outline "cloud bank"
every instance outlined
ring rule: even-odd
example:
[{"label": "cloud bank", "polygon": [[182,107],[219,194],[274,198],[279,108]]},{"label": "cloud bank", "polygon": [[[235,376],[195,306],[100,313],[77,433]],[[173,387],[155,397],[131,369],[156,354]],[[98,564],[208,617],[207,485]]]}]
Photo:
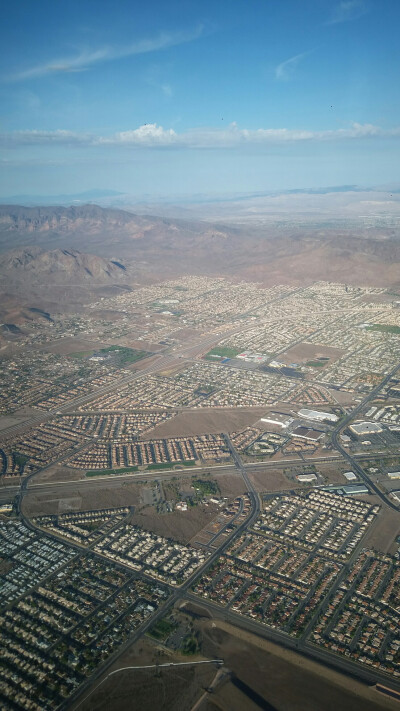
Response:
[{"label": "cloud bank", "polygon": [[104,136],[87,133],[79,133],[66,130],[47,131],[43,130],[28,130],[0,134],[0,144],[5,148],[16,148],[26,146],[67,146],[141,148],[200,149],[216,149],[231,148],[249,145],[264,145],[286,143],[334,141],[400,137],[400,126],[388,130],[372,124],[362,124],[354,122],[348,128],[314,131],[299,129],[275,128],[263,128],[253,129],[239,128],[236,123],[230,124],[226,129],[208,128],[197,128],[178,133],[172,128],[165,129],[155,123],[142,125],[136,128]]}]

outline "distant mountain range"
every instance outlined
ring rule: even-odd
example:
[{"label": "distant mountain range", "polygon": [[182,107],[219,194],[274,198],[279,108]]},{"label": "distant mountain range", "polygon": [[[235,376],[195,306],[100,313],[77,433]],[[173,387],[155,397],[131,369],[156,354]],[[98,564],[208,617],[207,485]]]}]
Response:
[{"label": "distant mountain range", "polygon": [[[400,235],[397,226],[356,227],[342,219],[338,227],[328,220],[324,226],[321,218],[304,226],[294,215],[289,221],[273,221],[257,223],[217,224],[204,221],[141,215],[91,204],[67,207],[55,206],[38,207],[0,206],[0,319],[7,323],[22,323],[18,318],[18,303],[23,304],[25,319],[35,317],[32,307],[47,312],[76,307],[102,295],[116,293],[142,283],[190,274],[216,275],[257,282],[267,285],[282,283],[298,285],[317,280],[400,288]],[[378,209],[374,201],[366,201],[374,209]]]},{"label": "distant mountain range", "polygon": [[92,203],[106,204],[111,206],[142,204],[170,204],[177,205],[241,201],[256,198],[301,194],[310,195],[325,195],[333,193],[362,192],[383,192],[395,194],[400,193],[400,184],[374,186],[365,186],[349,185],[295,188],[283,190],[273,190],[255,191],[243,193],[232,193],[210,194],[202,193],[191,195],[178,194],[167,197],[138,195],[107,189],[94,189],[72,194],[40,195],[23,194],[0,197],[0,205],[10,205],[41,206],[58,205],[65,206],[77,204]]},{"label": "distant mountain range", "polygon": [[30,206],[35,205],[67,205],[77,203],[82,203],[95,202],[105,198],[121,196],[123,193],[111,190],[94,189],[74,194],[42,195],[16,195],[4,197],[0,197],[0,204],[7,205],[13,204]]}]

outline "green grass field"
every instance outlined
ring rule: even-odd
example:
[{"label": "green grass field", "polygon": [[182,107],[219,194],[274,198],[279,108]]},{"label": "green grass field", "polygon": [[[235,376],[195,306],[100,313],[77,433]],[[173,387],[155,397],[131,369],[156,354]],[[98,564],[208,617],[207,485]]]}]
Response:
[{"label": "green grass field", "polygon": [[72,353],[69,355],[76,359],[85,359],[90,357],[97,353],[105,355],[108,354],[113,354],[115,361],[117,361],[118,365],[124,365],[133,363],[152,354],[146,351],[142,351],[122,346],[115,345],[99,349],[94,349],[87,351],[83,351]]},{"label": "green grass field", "polygon": [[168,462],[149,464],[147,465],[146,470],[165,469],[172,469],[176,466],[195,466],[195,460],[186,460],[188,461],[176,462]]},{"label": "green grass field", "polygon": [[400,326],[383,324],[372,324],[366,328],[366,330],[371,331],[375,331],[388,333],[395,334],[400,334]]},{"label": "green grass field", "polygon": [[216,347],[211,350],[203,357],[208,360],[214,361],[218,360],[212,356],[218,356],[221,358],[234,358],[237,354],[241,352],[241,350],[236,348],[226,347],[219,346],[221,347]]},{"label": "green grass field", "polygon": [[99,476],[111,475],[116,474],[120,474],[138,471],[138,466],[133,466],[129,467],[111,469],[97,470],[87,471],[85,475],[88,477]]}]

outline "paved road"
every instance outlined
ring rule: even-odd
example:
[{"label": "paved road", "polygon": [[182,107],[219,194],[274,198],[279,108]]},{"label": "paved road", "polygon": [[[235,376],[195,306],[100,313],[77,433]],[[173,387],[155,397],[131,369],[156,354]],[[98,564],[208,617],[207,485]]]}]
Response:
[{"label": "paved road", "polygon": [[368,487],[373,490],[376,495],[389,507],[397,511],[400,509],[399,505],[393,502],[386,493],[382,492],[380,488],[370,479],[354,456],[352,455],[343,447],[338,438],[340,433],[357,415],[363,411],[368,403],[378,396],[383,387],[391,380],[400,368],[400,364],[393,368],[377,386],[344,418],[332,432],[332,444],[349,463],[354,471],[358,474]]},{"label": "paved road", "polygon": [[[49,420],[58,413],[65,414],[93,400],[102,395],[115,391],[146,374],[158,372],[175,365],[179,365],[178,359],[191,359],[196,358],[209,350],[223,339],[235,334],[244,332],[254,327],[254,322],[244,324],[242,321],[228,329],[217,330],[181,346],[177,346],[159,353],[153,354],[152,361],[147,367],[124,376],[108,385],[97,388],[89,394],[77,397],[49,411],[38,412],[25,420],[2,430],[1,434],[2,440],[14,437],[32,427]],[[277,297],[269,302],[269,305],[282,300],[295,293],[303,291],[304,287],[299,287],[286,294]],[[259,323],[264,320],[259,319]]]},{"label": "paved road", "polygon": [[128,647],[134,643],[152,626],[165,615],[167,611],[186,595],[193,585],[196,580],[200,578],[203,574],[230,544],[233,538],[240,535],[258,516],[260,508],[260,501],[258,495],[250,481],[240,459],[228,436],[227,442],[234,457],[236,466],[239,468],[245,481],[248,486],[248,494],[252,504],[252,510],[248,517],[222,541],[208,557],[204,563],[178,588],[173,591],[169,599],[162,605],[158,609],[124,645],[102,665],[88,681],[78,690],[79,692],[72,696],[64,706],[60,707],[63,709],[71,706],[71,701],[79,698],[90,686],[118,657]]}]

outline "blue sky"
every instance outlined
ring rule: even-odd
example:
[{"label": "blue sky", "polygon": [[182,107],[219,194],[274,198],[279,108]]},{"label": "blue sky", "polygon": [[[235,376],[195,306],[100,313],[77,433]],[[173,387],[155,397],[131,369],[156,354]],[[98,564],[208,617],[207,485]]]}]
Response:
[{"label": "blue sky", "polygon": [[374,185],[399,181],[400,154],[400,68],[399,53],[400,3],[396,0],[192,0],[151,1],[59,0],[21,0],[17,3],[3,3],[0,26],[0,195],[74,193],[95,188],[111,189],[138,195],[164,196],[180,194],[241,192],[347,184]]}]

